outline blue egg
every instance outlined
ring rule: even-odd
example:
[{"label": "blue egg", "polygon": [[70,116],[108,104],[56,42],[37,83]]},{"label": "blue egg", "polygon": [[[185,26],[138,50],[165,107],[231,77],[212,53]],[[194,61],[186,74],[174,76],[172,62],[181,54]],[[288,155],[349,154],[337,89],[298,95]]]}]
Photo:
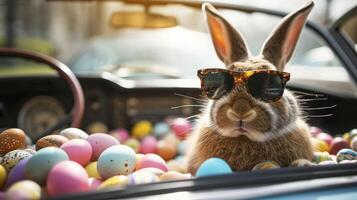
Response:
[{"label": "blue egg", "polygon": [[110,147],[103,152],[100,156],[97,163],[97,169],[100,176],[104,179],[106,179],[116,175],[127,175],[131,173],[135,170],[136,164],[136,154],[134,150],[128,146],[124,145],[117,145]]},{"label": "blue egg", "polygon": [[44,185],[46,181],[47,176],[49,172],[52,168],[53,166],[62,161],[69,160],[68,156],[65,151],[59,148],[55,147],[48,147],[41,149],[28,160],[25,166],[25,174],[27,178],[36,182],[41,185]]},{"label": "blue egg", "polygon": [[168,134],[170,130],[170,126],[166,123],[162,122],[159,122],[155,124],[154,129],[154,136],[158,138],[162,138],[163,137],[167,134]]},{"label": "blue egg", "polygon": [[227,163],[227,162],[220,158],[210,158],[202,163],[198,169],[196,173],[197,178],[198,177],[209,176],[227,174],[232,173],[232,171],[230,167]]}]

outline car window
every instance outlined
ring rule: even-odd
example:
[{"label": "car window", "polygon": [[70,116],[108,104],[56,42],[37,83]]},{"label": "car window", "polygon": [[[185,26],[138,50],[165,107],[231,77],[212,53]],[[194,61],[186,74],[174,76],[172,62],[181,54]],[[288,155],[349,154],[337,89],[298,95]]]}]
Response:
[{"label": "car window", "polygon": [[357,53],[357,31],[356,27],[357,23],[357,15],[350,17],[349,19],[345,21],[341,27],[341,29],[345,34],[345,35],[354,46],[354,49]]}]

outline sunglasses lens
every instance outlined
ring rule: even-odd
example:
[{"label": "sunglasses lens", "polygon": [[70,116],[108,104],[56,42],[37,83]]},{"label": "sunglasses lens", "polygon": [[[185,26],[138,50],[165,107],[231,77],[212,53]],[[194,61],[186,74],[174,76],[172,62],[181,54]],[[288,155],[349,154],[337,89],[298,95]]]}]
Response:
[{"label": "sunglasses lens", "polygon": [[203,89],[208,97],[214,99],[219,98],[224,95],[231,90],[234,84],[234,79],[229,73],[225,72],[208,72],[208,73],[203,79]]},{"label": "sunglasses lens", "polygon": [[280,76],[276,74],[262,73],[258,73],[251,76],[248,81],[248,87],[250,92],[253,97],[267,101],[270,101],[275,100],[281,97],[284,91],[284,85]]}]

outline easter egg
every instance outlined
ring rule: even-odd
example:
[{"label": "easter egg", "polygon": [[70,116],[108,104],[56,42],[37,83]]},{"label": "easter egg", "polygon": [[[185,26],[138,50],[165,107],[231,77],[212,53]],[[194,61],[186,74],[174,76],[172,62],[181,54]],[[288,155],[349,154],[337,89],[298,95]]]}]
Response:
[{"label": "easter egg", "polygon": [[327,152],[314,152],[313,159],[311,160],[315,163],[319,163],[323,161],[332,160],[329,153]]},{"label": "easter egg", "polygon": [[357,151],[357,137],[354,137],[351,142],[350,145],[351,143],[351,148],[356,151]]},{"label": "easter egg", "polygon": [[89,178],[88,181],[88,183],[90,190],[96,190],[102,183],[102,181],[98,179],[94,178]]},{"label": "easter egg", "polygon": [[166,181],[177,180],[181,180],[190,178],[190,176],[186,174],[184,174],[174,171],[169,171],[163,174],[159,177],[160,181]]},{"label": "easter egg", "polygon": [[312,126],[311,128],[310,126],[309,132],[310,130],[310,134],[314,137],[319,133],[323,131],[320,129],[320,128]]},{"label": "easter egg", "polygon": [[26,151],[32,155],[33,155],[37,152],[33,149],[29,148],[23,150]]},{"label": "easter egg", "polygon": [[356,160],[357,158],[357,152],[351,149],[344,148],[346,149],[342,149],[337,153],[336,157],[337,155],[337,162],[340,162],[344,160]]},{"label": "easter egg", "polygon": [[196,176],[199,177],[217,175],[219,175],[232,173],[232,171],[230,167],[225,160],[222,160],[224,159],[213,157],[215,158],[212,158],[208,159],[201,164],[198,169],[196,173]]},{"label": "easter egg", "polygon": [[85,168],[86,171],[89,177],[92,178],[101,179],[101,178],[97,170],[97,161],[93,162],[92,162],[88,164]]},{"label": "easter egg", "polygon": [[187,120],[183,118],[177,118],[172,122],[171,127],[171,128],[178,138],[182,139],[186,138],[186,136],[190,133],[192,128],[191,123]]},{"label": "easter egg", "polygon": [[319,132],[316,136],[316,138],[325,142],[326,142],[327,145],[331,145],[332,141],[333,141],[333,137],[330,135],[326,133],[322,132],[320,134]]},{"label": "easter egg", "polygon": [[327,161],[323,161],[318,164],[321,165],[333,165],[338,163],[335,161],[329,160],[325,160]]},{"label": "easter egg", "polygon": [[129,139],[130,136],[128,131],[125,129],[120,128],[115,130],[114,130],[110,132],[110,135],[116,138],[120,143],[124,143],[127,139]]},{"label": "easter egg", "polygon": [[180,142],[178,146],[178,152],[180,155],[184,155],[186,154],[188,145],[187,146],[188,141],[186,140],[184,140]]},{"label": "easter egg", "polygon": [[165,172],[160,169],[156,168],[144,168],[139,170],[144,170],[145,172],[145,170],[150,172],[151,173],[155,174],[155,175],[159,176],[165,173]]},{"label": "easter egg", "polygon": [[332,154],[336,155],[338,151],[339,151],[344,148],[350,148],[349,143],[348,145],[347,141],[340,137],[335,137],[332,142],[331,145],[330,151],[328,151]]},{"label": "easter egg", "polygon": [[170,127],[167,123],[161,122],[157,123],[156,123],[154,127],[154,136],[158,138],[162,138],[170,132]]},{"label": "easter egg", "polygon": [[81,139],[72,139],[61,146],[61,149],[65,151],[67,154],[70,160],[74,161],[78,163],[83,166],[87,165],[90,161],[92,156],[92,147],[88,141]]},{"label": "easter egg", "polygon": [[183,163],[181,163],[176,160],[171,160],[167,162],[168,169],[171,171],[177,171],[175,172],[185,173],[187,170],[187,166]]},{"label": "easter egg", "polygon": [[339,162],[339,164],[347,164],[356,163],[357,161],[357,160],[341,160],[343,161]]},{"label": "easter egg", "polygon": [[177,148],[174,146],[167,143],[166,141],[162,140],[158,142],[157,147],[157,154],[165,160],[165,161],[173,159],[176,156],[177,152]]},{"label": "easter egg", "polygon": [[155,153],[156,151],[157,145],[157,141],[155,137],[151,136],[147,136],[142,139],[139,149],[139,152],[144,154],[151,153]]},{"label": "easter egg", "polygon": [[133,149],[127,146],[123,145],[115,145],[105,150],[100,156],[98,160],[97,167],[98,172],[103,179],[106,179],[113,176],[118,175],[127,175],[131,173],[135,170],[136,164],[136,154]]},{"label": "easter egg", "polygon": [[14,184],[6,191],[5,195],[5,199],[12,200],[18,199],[17,200],[21,199],[25,200],[26,199],[34,199],[36,200],[41,198],[41,187],[36,183],[30,180],[24,180]]},{"label": "easter egg", "polygon": [[13,150],[26,148],[25,147],[26,144],[25,137],[26,139],[25,134],[21,129],[13,128],[10,129],[7,129],[4,131],[0,133],[0,156],[4,155],[9,152]]},{"label": "easter egg", "polygon": [[24,180],[26,179],[25,170],[25,166],[30,158],[31,157],[27,157],[19,162],[10,172],[6,181],[6,186],[10,186],[14,183],[19,181]]},{"label": "easter egg", "polygon": [[347,141],[350,142],[354,139],[352,138],[355,138],[357,135],[357,129],[353,129],[349,132]]},{"label": "easter egg", "polygon": [[280,168],[279,164],[273,161],[266,161],[262,162],[254,166],[252,170],[254,171],[259,170],[273,169]]},{"label": "easter egg", "polygon": [[146,120],[141,120],[143,121],[140,121],[135,124],[134,125],[132,129],[132,135],[137,138],[140,139],[148,135],[152,132],[152,126],[151,122],[150,122]]},{"label": "easter egg", "polygon": [[66,153],[62,149],[54,147],[47,147],[42,149],[41,149],[34,155],[28,160],[25,166],[25,173],[27,178],[36,182],[40,184],[40,185],[44,185],[46,181],[46,178],[49,172],[53,166],[62,161],[66,161],[69,159]]},{"label": "easter egg", "polygon": [[163,138],[164,141],[173,146],[175,146],[176,149],[177,147],[181,141],[179,139],[175,134],[171,133],[167,135]]},{"label": "easter egg", "polygon": [[76,128],[67,128],[63,130],[58,134],[65,137],[69,140],[76,139],[87,139],[88,135],[87,133],[80,129]]},{"label": "easter egg", "polygon": [[145,154],[137,153],[136,156],[136,163],[140,162],[139,161],[140,159],[141,161],[141,159],[144,155]]},{"label": "easter egg", "polygon": [[127,146],[131,147],[135,152],[139,152],[139,149],[140,143],[137,139],[133,138],[129,138],[131,139],[126,140],[124,144]]},{"label": "easter egg", "polygon": [[89,191],[88,176],[86,172],[83,167],[79,164],[73,161],[62,161],[53,167],[48,174],[46,188],[49,196],[61,195],[79,192],[84,192]]},{"label": "easter egg", "polygon": [[22,150],[15,150],[8,152],[3,158],[0,164],[5,167],[5,168],[8,172],[16,165],[22,160],[26,158],[31,157],[32,155],[26,151]]},{"label": "easter egg", "polygon": [[128,177],[124,175],[116,175],[118,176],[114,176],[108,179],[103,182],[102,183],[99,187],[99,189],[106,189],[115,187],[119,187],[126,186],[128,183]]},{"label": "easter egg", "polygon": [[128,183],[129,185],[144,184],[157,182],[159,181],[159,177],[153,173],[147,170],[138,170],[128,176]]},{"label": "easter egg", "polygon": [[307,167],[315,165],[315,164],[308,160],[304,159],[296,159],[298,160],[294,160],[290,165],[290,167]]},{"label": "easter egg", "polygon": [[87,139],[87,140],[90,144],[92,147],[92,156],[91,160],[95,161],[96,160],[97,160],[102,152],[108,148],[115,145],[119,145],[120,144],[119,141],[114,138],[114,137],[107,134],[101,133],[97,133],[90,135]]},{"label": "easter egg", "polygon": [[69,140],[65,137],[60,135],[49,135],[44,137],[43,137],[36,142],[36,150],[39,150],[46,147],[59,147]]},{"label": "easter egg", "polygon": [[313,148],[314,151],[321,152],[329,151],[329,146],[325,141],[315,138],[311,138],[311,141]]},{"label": "easter egg", "polygon": [[0,190],[2,188],[4,184],[7,177],[7,173],[5,168],[1,165],[0,166]]},{"label": "easter egg", "polygon": [[143,156],[137,164],[137,169],[150,168],[157,168],[162,170],[165,172],[169,171],[168,170],[167,166],[164,160],[159,156],[155,154],[147,154]]}]

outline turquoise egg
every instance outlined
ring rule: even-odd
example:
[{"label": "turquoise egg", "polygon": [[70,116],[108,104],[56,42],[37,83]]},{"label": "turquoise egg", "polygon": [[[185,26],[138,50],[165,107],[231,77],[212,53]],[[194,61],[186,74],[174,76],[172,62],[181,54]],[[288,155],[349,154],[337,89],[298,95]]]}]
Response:
[{"label": "turquoise egg", "polygon": [[46,181],[47,176],[49,172],[52,168],[53,166],[62,161],[69,160],[69,159],[66,153],[62,149],[55,147],[48,147],[41,149],[29,159],[25,166],[25,174],[27,178],[36,182],[41,185],[44,185]]},{"label": "turquoise egg", "polygon": [[344,160],[356,160],[357,156],[357,152],[351,149],[344,148],[346,149],[342,149],[337,153],[336,157],[337,155],[337,161],[340,162]]},{"label": "turquoise egg", "polygon": [[196,176],[199,177],[217,175],[233,173],[230,167],[227,163],[227,162],[220,158],[210,158],[202,163],[198,169],[196,173]]},{"label": "turquoise egg", "polygon": [[163,137],[170,132],[170,127],[167,123],[161,122],[159,122],[155,124],[154,129],[154,136],[158,138],[162,138]]},{"label": "turquoise egg", "polygon": [[103,152],[100,156],[97,163],[97,169],[100,176],[104,179],[106,179],[116,175],[127,175],[131,173],[135,170],[136,164],[136,154],[134,150],[128,146],[124,145],[117,145],[110,147]]}]

